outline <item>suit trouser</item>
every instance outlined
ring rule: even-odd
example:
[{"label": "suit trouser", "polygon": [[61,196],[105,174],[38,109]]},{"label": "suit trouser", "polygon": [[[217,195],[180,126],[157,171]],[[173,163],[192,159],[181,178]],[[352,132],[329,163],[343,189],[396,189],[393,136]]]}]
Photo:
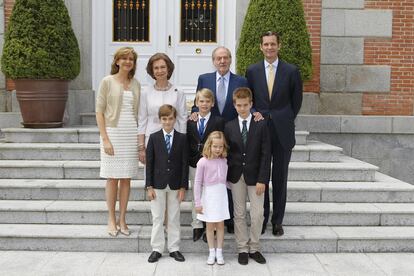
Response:
[{"label": "suit trouser", "polygon": [[[287,191],[288,168],[292,152],[292,149],[287,150],[282,146],[279,139],[275,128],[273,123],[270,119],[268,123],[271,141],[272,149],[272,188],[273,208],[273,212],[271,222],[273,224],[282,224],[285,212],[286,205]],[[268,224],[267,223],[269,219],[270,211],[269,186],[266,186],[264,204],[264,224]]]},{"label": "suit trouser", "polygon": [[151,235],[151,245],[154,251],[161,253],[163,253],[165,246],[164,225],[163,227],[166,205],[168,201],[168,251],[170,252],[179,251],[180,235],[180,205],[179,201],[177,197],[179,190],[171,190],[168,186],[164,189],[154,189],[157,197],[153,200],[151,200],[151,207],[152,219],[153,223]]},{"label": "suit trouser", "polygon": [[[192,204],[192,221],[191,225],[193,229],[202,228],[204,228],[203,222],[197,219],[197,215],[195,211],[194,196],[194,191],[193,189]],[[192,189],[194,187],[194,183],[195,175],[196,168],[189,166],[189,177]]]},{"label": "suit trouser", "polygon": [[[249,186],[245,183],[243,175],[240,179],[237,183],[232,184],[232,191],[234,207],[234,223],[235,237],[237,245],[237,249],[239,253],[244,252],[249,253],[247,252],[253,253],[261,249],[259,238],[260,238],[263,220],[263,210],[264,194],[258,196],[256,193],[256,186]],[[248,196],[250,203],[250,212],[251,222],[250,233],[248,233],[247,218],[246,219],[247,197]]]}]

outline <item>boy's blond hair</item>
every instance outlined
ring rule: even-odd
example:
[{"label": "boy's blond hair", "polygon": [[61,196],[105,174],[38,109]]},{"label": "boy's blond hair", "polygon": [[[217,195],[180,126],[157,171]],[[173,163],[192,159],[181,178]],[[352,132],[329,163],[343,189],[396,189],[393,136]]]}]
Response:
[{"label": "boy's blond hair", "polygon": [[200,96],[202,96],[208,99],[210,99],[213,104],[215,103],[214,96],[213,92],[209,89],[208,88],[204,88],[196,92],[195,100],[196,104],[198,103]]},{"label": "boy's blond hair", "polygon": [[212,153],[211,148],[213,141],[213,139],[221,139],[223,142],[223,151],[220,157],[222,158],[226,158],[227,156],[228,146],[223,132],[221,131],[213,131],[208,137],[204,145],[203,149],[203,153],[202,153],[205,158],[210,159],[212,158]]},{"label": "boy's blond hair", "polygon": [[250,89],[251,88],[245,87],[240,87],[236,89],[233,94],[233,102],[234,104],[237,99],[244,99],[248,98],[252,103],[252,93]]}]

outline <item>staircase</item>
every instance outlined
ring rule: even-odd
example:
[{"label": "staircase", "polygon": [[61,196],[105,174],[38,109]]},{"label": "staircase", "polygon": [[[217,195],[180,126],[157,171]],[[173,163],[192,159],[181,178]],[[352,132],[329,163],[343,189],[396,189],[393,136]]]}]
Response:
[{"label": "staircase", "polygon": [[[4,138],[0,144],[0,250],[106,251],[123,252],[150,252],[151,217],[150,204],[145,199],[142,167],[137,180],[133,180],[127,218],[132,232],[131,236],[109,237],[106,232],[105,180],[99,179],[99,136],[96,125],[72,128],[34,130],[17,128],[3,129]],[[270,229],[262,236],[263,252],[319,253],[324,252],[414,252],[414,186],[379,173],[377,167],[343,155],[341,148],[315,141],[307,141],[308,132],[296,131],[297,144],[293,152],[288,185],[288,201],[285,218],[285,235],[281,237],[272,237]],[[182,232],[181,252],[204,252],[208,246],[201,241],[194,243],[192,239],[191,218],[191,190],[183,203],[181,216]],[[236,252],[234,235],[226,235],[224,251]]]}]

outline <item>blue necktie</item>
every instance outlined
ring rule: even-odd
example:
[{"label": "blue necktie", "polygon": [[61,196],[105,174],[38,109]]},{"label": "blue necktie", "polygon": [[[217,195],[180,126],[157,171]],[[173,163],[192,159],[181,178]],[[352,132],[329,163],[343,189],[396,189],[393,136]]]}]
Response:
[{"label": "blue necktie", "polygon": [[204,126],[205,122],[205,118],[201,118],[200,121],[198,132],[199,132],[200,138],[202,138],[204,133],[204,129],[205,125]]},{"label": "blue necktie", "polygon": [[226,90],[224,81],[225,79],[224,77],[220,77],[219,79],[219,83],[216,95],[217,99],[217,102],[220,114],[223,112],[226,100]]},{"label": "blue necktie", "polygon": [[243,145],[245,146],[247,142],[247,133],[248,135],[247,126],[247,120],[243,120],[242,123],[242,131],[241,133]]},{"label": "blue necktie", "polygon": [[171,136],[170,134],[166,134],[165,139],[166,148],[169,155],[171,149],[171,145],[170,140]]}]

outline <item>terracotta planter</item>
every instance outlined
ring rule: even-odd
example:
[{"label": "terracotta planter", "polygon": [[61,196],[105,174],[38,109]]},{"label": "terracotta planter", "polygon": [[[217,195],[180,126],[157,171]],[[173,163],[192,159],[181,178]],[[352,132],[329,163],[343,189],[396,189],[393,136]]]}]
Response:
[{"label": "terracotta planter", "polygon": [[47,80],[25,79],[15,79],[16,90],[16,94],[20,107],[23,120],[22,125],[27,128],[53,128],[62,127],[63,123],[62,122],[68,94],[68,85],[69,81],[65,80]]}]

